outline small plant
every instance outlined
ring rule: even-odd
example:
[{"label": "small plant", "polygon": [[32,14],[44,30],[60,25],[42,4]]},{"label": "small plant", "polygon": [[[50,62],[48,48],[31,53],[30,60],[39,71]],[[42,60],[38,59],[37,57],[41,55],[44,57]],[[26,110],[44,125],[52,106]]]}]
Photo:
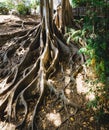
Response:
[{"label": "small plant", "polygon": [[71,2],[73,7],[84,6],[86,6],[86,4],[91,2],[91,0],[87,1],[89,0],[72,0]]},{"label": "small plant", "polygon": [[13,0],[5,0],[6,5],[9,10],[11,10],[15,8],[15,4],[14,4]]},{"label": "small plant", "polygon": [[34,0],[36,1],[31,1],[31,8],[37,8],[37,5],[38,7],[40,3],[39,0]]},{"label": "small plant", "polygon": [[[87,57],[85,65],[86,65],[89,71],[89,73],[93,73],[93,75],[88,77],[87,81],[88,80],[91,84],[88,84],[89,91],[88,94],[93,93],[94,93],[95,97],[93,100],[89,101],[87,105],[88,105],[89,108],[95,108],[96,118],[98,121],[104,114],[106,109],[108,109],[109,99],[109,90],[107,80],[107,78],[109,83],[109,57],[108,53],[109,49],[108,42],[109,32],[107,28],[109,23],[109,19],[101,18],[97,17],[99,16],[99,12],[97,12],[97,10],[94,11],[89,8],[89,9],[85,18],[84,19],[84,25],[81,30],[76,30],[72,29],[69,33],[67,42],[70,42],[68,41],[72,40],[78,44],[79,44],[80,39],[82,39],[82,41],[85,41],[86,45],[81,47],[79,52],[82,53]],[[99,8],[103,10],[104,16],[107,12],[106,11],[107,9],[105,8],[109,7],[109,6],[108,2],[106,6],[106,4],[103,0],[99,1],[100,0],[93,1],[95,0],[90,0],[90,6],[94,7],[95,9]],[[72,0],[74,1],[76,5],[81,5],[79,0],[77,1]]]},{"label": "small plant", "polygon": [[18,11],[20,15],[26,15],[30,14],[30,7],[25,5],[24,3],[21,3],[17,5],[17,11]]},{"label": "small plant", "polygon": [[4,15],[8,14],[9,10],[5,2],[0,2],[0,14],[6,14]]}]

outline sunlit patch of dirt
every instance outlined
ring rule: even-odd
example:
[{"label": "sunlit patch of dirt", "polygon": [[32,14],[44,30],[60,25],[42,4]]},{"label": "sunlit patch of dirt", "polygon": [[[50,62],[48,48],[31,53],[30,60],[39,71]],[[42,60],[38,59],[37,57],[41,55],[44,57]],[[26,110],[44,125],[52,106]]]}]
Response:
[{"label": "sunlit patch of dirt", "polygon": [[0,130],[15,130],[15,125],[13,124],[0,121]]},{"label": "sunlit patch of dirt", "polygon": [[91,100],[95,99],[95,94],[92,92],[89,93],[91,85],[87,84],[85,81],[84,77],[81,73],[79,74],[78,75],[76,79],[76,85],[77,91],[79,94],[83,94],[86,95],[86,99],[90,101]]},{"label": "sunlit patch of dirt", "polygon": [[50,113],[47,114],[46,117],[48,120],[49,121],[55,125],[57,127],[59,127],[61,124],[62,123],[60,114],[58,113],[56,113],[55,109],[54,112]]},{"label": "sunlit patch of dirt", "polygon": [[17,16],[11,15],[0,15],[0,23],[8,22],[12,20],[19,20],[21,19]]}]

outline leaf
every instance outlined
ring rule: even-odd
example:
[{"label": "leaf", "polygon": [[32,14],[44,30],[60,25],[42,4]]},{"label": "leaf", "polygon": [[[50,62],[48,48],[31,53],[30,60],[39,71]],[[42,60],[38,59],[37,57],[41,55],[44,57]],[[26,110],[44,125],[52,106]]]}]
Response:
[{"label": "leaf", "polygon": [[94,66],[96,62],[96,59],[94,58],[92,58],[91,62],[91,66],[92,64]]},{"label": "leaf", "polygon": [[67,43],[69,43],[71,38],[71,36],[69,36],[67,40]]},{"label": "leaf", "polygon": [[78,51],[81,53],[84,53],[88,50],[85,48],[86,47],[82,48]]},{"label": "leaf", "polygon": [[106,43],[101,43],[103,44],[100,44],[101,47],[104,51],[106,48]]},{"label": "leaf", "polygon": [[105,70],[104,65],[104,61],[102,60],[99,65],[100,68],[103,72]]},{"label": "leaf", "polygon": [[87,106],[90,108],[90,107],[94,107],[97,108],[97,100],[95,99],[93,100],[88,102]]},{"label": "leaf", "polygon": [[72,116],[70,119],[73,123],[74,119]]},{"label": "leaf", "polygon": [[81,34],[81,30],[76,30],[78,31],[75,31],[72,35],[73,38]]}]

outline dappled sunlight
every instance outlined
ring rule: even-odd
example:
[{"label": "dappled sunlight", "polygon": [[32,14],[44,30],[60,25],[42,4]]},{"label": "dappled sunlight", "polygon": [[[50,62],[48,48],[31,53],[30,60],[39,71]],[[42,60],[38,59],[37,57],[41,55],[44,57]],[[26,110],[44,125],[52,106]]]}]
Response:
[{"label": "dappled sunlight", "polygon": [[72,91],[70,90],[72,89],[65,89],[65,93],[68,95],[70,95]]},{"label": "dappled sunlight", "polygon": [[95,93],[94,92],[90,92],[90,93],[86,95],[86,99],[91,101],[95,99]]},{"label": "dappled sunlight", "polygon": [[62,123],[60,114],[55,112],[57,111],[55,109],[53,112],[49,113],[46,115],[47,119],[57,127],[59,127],[61,124]]},{"label": "dappled sunlight", "polygon": [[[7,1],[2,10],[0,17],[1,18],[0,23],[0,130],[72,130],[83,130],[87,129],[92,130],[109,130],[109,93],[107,80],[109,76],[109,54],[108,56],[109,46],[106,44],[109,42],[108,37],[109,33],[108,31],[109,27],[108,26],[109,20],[106,16],[108,8],[108,4],[102,0],[99,2],[82,1],[60,0],[27,0],[26,4],[24,0],[21,2],[18,0],[16,4],[6,0],[2,1]],[[7,7],[6,13],[3,11]],[[103,13],[102,17],[98,14]]]},{"label": "dappled sunlight", "polygon": [[0,130],[15,130],[15,125],[13,124],[0,121]]},{"label": "dappled sunlight", "polygon": [[70,77],[69,76],[65,76],[65,87],[70,81]]},{"label": "dappled sunlight", "polygon": [[21,19],[17,16],[13,15],[1,15],[0,19],[0,23],[3,23],[5,21],[10,22],[8,21],[15,20],[19,20]]},{"label": "dappled sunlight", "polygon": [[70,69],[66,69],[66,74],[70,74],[70,72],[71,74]]},{"label": "dappled sunlight", "polygon": [[84,77],[80,74],[79,73],[76,79],[76,81],[77,87],[76,85],[77,88],[77,92],[80,93],[87,93],[88,91],[88,87],[84,86],[83,81],[84,83],[83,78]]},{"label": "dappled sunlight", "polygon": [[76,85],[77,91],[79,94],[83,94],[86,95],[86,99],[91,101],[92,100],[96,99],[95,98],[95,93],[89,92],[89,88],[90,90],[89,86],[91,85],[86,84],[83,78],[83,76],[80,72],[80,75],[79,73],[76,79]]},{"label": "dappled sunlight", "polygon": [[0,91],[2,91],[3,90],[6,83],[7,82],[7,78],[2,81],[0,81]]}]

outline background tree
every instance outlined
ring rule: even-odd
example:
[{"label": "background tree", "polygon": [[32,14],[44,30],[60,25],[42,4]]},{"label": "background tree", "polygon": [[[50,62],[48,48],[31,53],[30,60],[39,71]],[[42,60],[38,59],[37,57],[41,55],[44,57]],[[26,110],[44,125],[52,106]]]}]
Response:
[{"label": "background tree", "polygon": [[55,24],[56,24],[59,29],[60,27],[60,30],[64,33],[65,30],[64,30],[66,26],[68,27],[72,27],[73,23],[73,17],[72,8],[69,1],[63,0],[59,3],[58,3],[56,11],[55,20]]},{"label": "background tree", "polygon": [[62,1],[62,24],[63,28],[65,26],[69,27],[67,26],[71,27],[73,22],[71,21],[73,21],[73,17],[72,8],[69,1],[63,0]]}]

